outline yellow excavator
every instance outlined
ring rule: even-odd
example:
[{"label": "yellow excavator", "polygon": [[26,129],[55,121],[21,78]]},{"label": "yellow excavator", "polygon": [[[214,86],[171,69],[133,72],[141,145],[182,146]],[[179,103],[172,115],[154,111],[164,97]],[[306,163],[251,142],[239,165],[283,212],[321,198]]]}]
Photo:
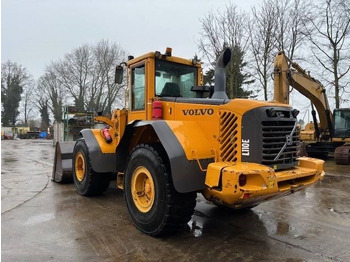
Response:
[{"label": "yellow excavator", "polygon": [[[345,143],[350,143],[350,108],[336,109],[332,113],[329,106],[325,88],[320,82],[313,78],[303,69],[296,63],[292,62],[282,51],[277,54],[275,59],[274,70],[274,100],[278,102],[289,104],[289,97],[290,87],[294,88],[311,101],[313,122],[311,127],[310,123],[305,127],[305,132],[301,131],[301,137],[307,141],[306,148],[308,155],[321,158],[327,158],[329,152],[334,152],[334,159],[337,164],[350,164],[350,145]],[[319,117],[319,121],[317,121],[316,110]],[[309,142],[311,139],[312,143]]]},{"label": "yellow excavator", "polygon": [[[225,91],[226,85],[226,73],[225,68],[231,58],[231,49],[225,49],[218,58],[215,71],[215,84],[213,94],[208,96],[211,89],[202,85],[202,68],[198,61],[173,56],[171,48],[167,48],[165,53],[151,52],[136,58],[132,57],[126,62],[116,68],[116,82],[121,83],[126,68],[128,91],[128,102],[123,109],[115,109],[110,118],[97,116],[95,121],[104,122],[106,126],[99,129],[85,129],[81,131],[81,138],[76,141],[72,153],[71,170],[59,170],[62,165],[56,164],[53,173],[53,180],[60,182],[72,177],[78,193],[84,196],[89,196],[99,194],[106,190],[111,180],[115,180],[118,188],[123,190],[127,208],[131,218],[137,228],[143,232],[152,236],[159,235],[175,230],[184,225],[191,219],[196,203],[197,193],[201,193],[208,200],[218,205],[234,209],[251,208],[265,201],[285,196],[314,184],[324,178],[323,160],[307,157],[298,157],[296,148],[299,141],[297,125],[297,110],[284,103],[239,99],[228,99]],[[55,161],[69,158],[68,152],[66,156],[55,157]]]}]

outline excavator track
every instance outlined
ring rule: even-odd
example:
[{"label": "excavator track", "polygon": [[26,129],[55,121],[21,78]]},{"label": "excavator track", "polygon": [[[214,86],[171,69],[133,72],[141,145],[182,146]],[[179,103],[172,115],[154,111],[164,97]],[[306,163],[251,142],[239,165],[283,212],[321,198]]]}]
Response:
[{"label": "excavator track", "polygon": [[335,149],[334,158],[334,159],[337,165],[338,164],[349,165],[350,163],[350,144],[347,144],[340,146]]}]

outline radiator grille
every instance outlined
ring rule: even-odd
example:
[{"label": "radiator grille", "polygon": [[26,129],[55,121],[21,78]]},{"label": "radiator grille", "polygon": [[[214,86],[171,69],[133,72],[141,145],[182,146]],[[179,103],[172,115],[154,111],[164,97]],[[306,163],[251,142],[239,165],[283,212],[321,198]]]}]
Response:
[{"label": "radiator grille", "polygon": [[[297,160],[297,144],[299,140],[299,133],[297,129],[291,134],[294,127],[295,121],[262,121],[262,164],[273,166],[274,165],[287,164],[294,164]],[[290,136],[290,143],[286,143],[287,141],[287,136]],[[280,152],[280,156],[276,159],[276,158]],[[285,144],[285,148],[283,148]]]},{"label": "radiator grille", "polygon": [[232,112],[223,110],[219,112],[220,118],[220,128],[219,133],[220,149],[219,154],[221,161],[225,161],[232,162],[237,161],[236,154],[237,156],[237,133],[238,133],[237,129],[238,125],[237,120],[238,118]]}]

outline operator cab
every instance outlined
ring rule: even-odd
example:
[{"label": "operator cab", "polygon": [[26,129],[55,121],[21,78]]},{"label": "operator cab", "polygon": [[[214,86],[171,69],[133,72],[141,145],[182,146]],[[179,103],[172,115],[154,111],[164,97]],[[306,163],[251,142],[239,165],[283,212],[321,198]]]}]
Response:
[{"label": "operator cab", "polygon": [[335,109],[334,112],[334,137],[337,138],[349,138],[350,136],[350,110],[349,108],[343,109]]},{"label": "operator cab", "polygon": [[[225,68],[231,57],[231,51],[227,48],[220,56],[215,71],[215,87],[202,86],[202,70],[201,65],[196,58],[192,59],[185,59],[171,55],[171,48],[167,48],[165,53],[161,54],[159,51],[151,52],[136,58],[131,57],[127,62],[124,62],[116,68],[115,77],[115,83],[121,84],[123,81],[123,69],[122,64],[126,65],[127,69],[127,82],[129,93],[129,101],[128,106],[125,102],[125,107],[130,109],[128,113],[128,117],[129,121],[141,119],[152,120],[152,106],[155,101],[160,101],[167,102],[165,106],[169,107],[171,103],[180,103],[203,104],[220,105],[230,102],[225,92],[226,80]],[[171,111],[173,109],[167,108]]]},{"label": "operator cab", "polygon": [[136,58],[131,57],[127,62],[124,62],[116,68],[115,75],[115,83],[122,84],[124,71],[122,65],[127,66],[127,84],[129,92],[129,103],[124,105],[130,109],[129,116],[129,120],[144,119],[152,119],[152,105],[155,100],[170,101],[174,101],[178,99],[190,99],[202,97],[203,92],[197,87],[201,81],[202,72],[201,65],[196,59],[191,60],[172,56],[171,52],[171,48],[167,48],[165,53],[161,54],[159,51],[151,52]]}]

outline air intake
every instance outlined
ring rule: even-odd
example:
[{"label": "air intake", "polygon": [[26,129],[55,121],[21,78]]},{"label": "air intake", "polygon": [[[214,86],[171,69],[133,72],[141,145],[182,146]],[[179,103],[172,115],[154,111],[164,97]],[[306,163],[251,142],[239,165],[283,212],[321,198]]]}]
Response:
[{"label": "air intake", "polygon": [[219,99],[228,99],[226,92],[226,69],[225,69],[231,58],[231,52],[230,48],[226,48],[220,55],[218,59],[217,60],[215,71],[215,81],[214,92],[212,96],[212,98]]}]

